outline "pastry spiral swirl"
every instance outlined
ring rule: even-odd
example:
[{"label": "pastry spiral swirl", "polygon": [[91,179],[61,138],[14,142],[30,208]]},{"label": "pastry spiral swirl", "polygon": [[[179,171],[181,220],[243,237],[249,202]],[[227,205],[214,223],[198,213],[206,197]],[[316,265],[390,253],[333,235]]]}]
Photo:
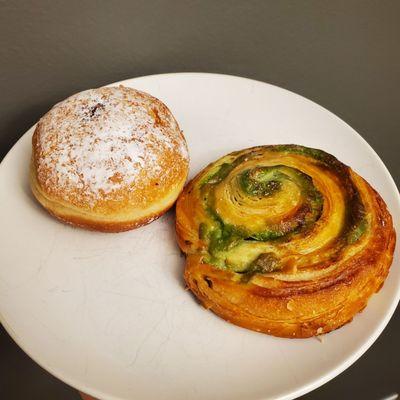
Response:
[{"label": "pastry spiral swirl", "polygon": [[179,198],[176,209],[176,225],[179,246],[187,257],[185,277],[188,286],[204,306],[230,322],[254,330],[282,337],[308,337],[331,331],[350,321],[354,315],[365,307],[370,296],[380,289],[388,273],[392,261],[395,242],[395,235],[391,217],[382,198],[367,182],[348,167],[326,152],[297,145],[274,145],[256,147],[232,153],[209,165],[188,184]]}]

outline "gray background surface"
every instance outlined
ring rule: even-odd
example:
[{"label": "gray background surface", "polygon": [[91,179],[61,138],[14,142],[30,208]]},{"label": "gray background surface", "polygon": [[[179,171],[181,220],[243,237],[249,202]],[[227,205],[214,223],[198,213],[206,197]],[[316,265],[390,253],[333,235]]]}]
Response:
[{"label": "gray background surface", "polygon": [[[268,82],[289,89],[313,100],[335,113],[358,131],[376,149],[399,185],[400,180],[399,155],[400,143],[400,1],[392,1],[127,1],[0,1],[0,159],[32,124],[56,102],[77,91],[132,77],[165,72],[192,71],[216,72],[244,76]],[[379,399],[391,393],[400,391],[400,319],[398,309],[388,327],[368,352],[348,370],[331,382],[307,395],[303,399],[329,399],[346,398]],[[26,356],[0,327],[0,399],[46,399],[69,400],[78,399],[77,393],[45,372]]]}]

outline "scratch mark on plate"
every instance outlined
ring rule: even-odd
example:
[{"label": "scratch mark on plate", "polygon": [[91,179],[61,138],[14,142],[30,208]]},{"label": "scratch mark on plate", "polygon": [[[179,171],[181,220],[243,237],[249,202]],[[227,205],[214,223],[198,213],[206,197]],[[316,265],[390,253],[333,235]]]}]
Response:
[{"label": "scratch mark on plate", "polygon": [[161,323],[164,318],[165,318],[165,314],[162,315],[162,316],[153,326],[147,333],[144,338],[139,345],[132,360],[128,365],[130,367],[131,367],[135,364],[142,349],[144,345],[147,341],[152,335],[156,330]]}]

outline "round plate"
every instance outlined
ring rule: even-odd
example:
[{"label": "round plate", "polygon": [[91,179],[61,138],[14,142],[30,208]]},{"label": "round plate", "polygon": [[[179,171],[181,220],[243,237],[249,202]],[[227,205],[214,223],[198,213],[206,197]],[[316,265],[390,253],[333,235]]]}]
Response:
[{"label": "round plate", "polygon": [[[379,335],[395,310],[400,294],[399,248],[397,246],[394,264],[382,290],[372,298],[367,308],[348,325],[318,340],[280,339],[246,330],[230,324],[199,306],[184,286],[182,279],[184,260],[175,242],[173,211],[148,226],[130,232],[114,234],[95,233],[66,226],[52,218],[36,203],[30,192],[28,181],[32,128],[23,136],[6,157],[0,167],[0,218],[3,228],[0,232],[0,312],[2,324],[18,344],[45,369],[72,386],[102,399],[118,399],[175,400],[180,399],[229,400],[290,399],[310,391],[337,375],[363,354]],[[400,233],[400,204],[397,189],[389,173],[375,152],[354,130],[333,114],[305,98],[271,85],[243,78],[211,74],[184,73],[151,76],[123,81],[124,85],[147,91],[164,101],[172,110],[186,135],[191,155],[191,176],[212,161],[231,151],[262,144],[293,143],[324,149],[355,169],[379,191],[387,203]]]}]

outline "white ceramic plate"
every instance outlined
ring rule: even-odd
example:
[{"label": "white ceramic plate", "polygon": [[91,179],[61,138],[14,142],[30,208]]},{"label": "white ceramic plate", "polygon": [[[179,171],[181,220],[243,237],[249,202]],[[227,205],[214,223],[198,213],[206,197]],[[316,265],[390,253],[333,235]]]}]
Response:
[{"label": "white ceramic plate", "polygon": [[[40,365],[70,385],[102,399],[190,400],[237,400],[290,399],[305,393],[333,378],[360,357],[377,338],[394,312],[400,293],[399,247],[389,276],[382,290],[372,298],[366,310],[345,327],[324,337],[322,343],[315,339],[299,340],[280,339],[242,329],[226,322],[200,307],[183,287],[182,276],[184,261],[175,242],[173,212],[153,223],[134,231],[116,234],[93,233],[63,225],[44,212],[31,196],[28,184],[28,172],[32,128],[23,136],[6,157],[0,167],[0,219],[3,228],[0,232],[0,311],[2,323],[17,343]],[[355,131],[331,113],[305,98],[268,84],[237,77],[209,74],[182,73],[151,76],[128,80],[122,83],[148,92],[166,102],[176,116],[187,138],[191,156],[191,177],[210,162],[231,151],[262,144],[295,143],[324,149],[350,165],[379,191],[387,203],[400,233],[400,205],[398,192],[392,178],[375,152]]]}]

